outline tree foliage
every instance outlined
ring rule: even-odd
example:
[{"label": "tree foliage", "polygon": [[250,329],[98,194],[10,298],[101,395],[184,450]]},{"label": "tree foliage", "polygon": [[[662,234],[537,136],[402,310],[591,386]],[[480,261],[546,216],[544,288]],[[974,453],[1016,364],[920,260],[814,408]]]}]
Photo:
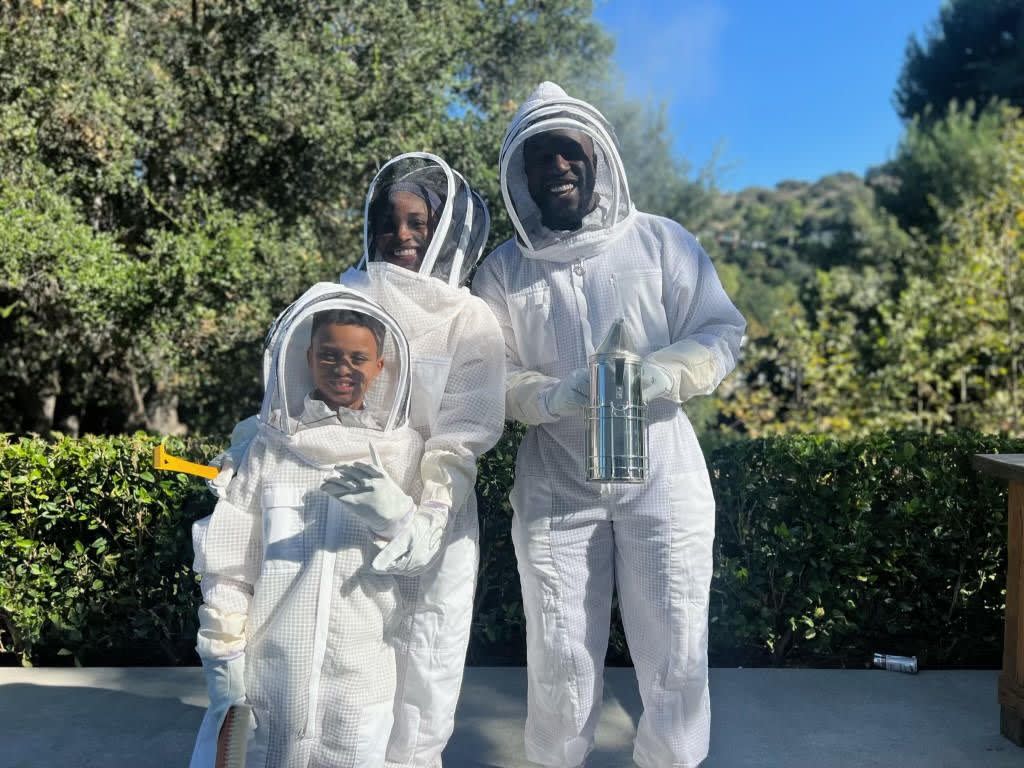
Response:
[{"label": "tree foliage", "polygon": [[687,404],[691,417],[707,439],[719,429],[752,435],[800,430],[860,432],[891,425],[939,430],[958,425],[1020,431],[1018,222],[1020,115],[991,97],[1014,100],[1021,53],[1005,46],[1021,2],[954,2],[945,7],[927,42],[910,44],[897,98],[908,100],[906,131],[893,158],[863,177],[847,173],[724,194],[716,188],[714,166],[695,170],[673,152],[663,105],[636,102],[625,92],[610,63],[611,40],[595,22],[587,0],[400,0],[286,3],[254,0],[132,3],[90,3],[8,3],[0,11],[0,404],[0,429],[114,432],[141,427],[160,432],[221,432],[257,406],[262,335],[276,313],[315,280],[332,279],[360,256],[363,193],[376,168],[396,152],[427,149],[445,157],[490,199],[495,244],[511,233],[499,190],[496,157],[502,134],[519,101],[541,79],[554,79],[598,105],[616,127],[634,200],[640,208],[678,220],[698,235],[749,323],[742,367],[713,397]]},{"label": "tree foliage", "polygon": [[[773,315],[782,308],[801,304],[801,287],[814,278],[817,271],[843,267],[868,266],[885,271],[898,271],[906,258],[910,241],[890,214],[880,207],[874,190],[852,173],[829,175],[815,182],[784,181],[773,189],[753,188],[734,194],[715,195],[706,223],[700,231],[708,253],[724,264],[727,275],[733,266],[740,274],[735,297],[748,318],[752,335],[760,336],[770,328]],[[804,300],[817,301],[805,294]]]},{"label": "tree foliage", "polygon": [[903,355],[901,372],[929,396],[924,409],[945,422],[992,431],[1020,431],[1024,426],[1021,382],[1024,329],[1024,120],[1010,121],[993,153],[999,172],[988,189],[943,214],[943,240],[936,248],[934,274],[915,276],[895,304],[890,323],[894,330],[917,332],[917,345],[897,344],[898,349],[919,348],[927,354]]},{"label": "tree foliage", "polygon": [[936,20],[922,42],[913,36],[908,42],[904,63],[894,97],[897,110],[904,121],[918,116],[943,117],[952,102],[963,104],[972,101],[982,106],[996,100],[1005,101],[1017,107],[1024,107],[1024,0],[951,0],[943,5]]},{"label": "tree foliage", "polygon": [[733,215],[712,221],[717,254],[728,272],[732,262],[742,264],[738,299],[753,320],[739,377],[721,392],[716,408],[720,423],[738,432],[759,435],[804,430],[862,434],[889,426],[941,431],[960,426],[1019,434],[1024,432],[1019,391],[1021,322],[1019,220],[1022,183],[1020,142],[1023,126],[1018,108],[1024,73],[1021,2],[955,2],[945,5],[926,45],[910,43],[896,98],[907,127],[893,159],[867,173],[866,184],[856,177],[828,176],[813,186],[786,182],[771,190],[747,190],[729,199]]},{"label": "tree foliage", "polygon": [[941,227],[937,243],[922,239],[907,239],[909,251],[917,253],[906,270],[881,270],[871,264],[820,269],[804,286],[802,307],[781,312],[768,332],[749,341],[742,382],[721,405],[724,416],[753,434],[800,430],[862,433],[892,426],[938,431],[958,426],[1020,434],[1024,431],[1020,385],[1022,333],[1024,326],[1024,253],[1021,229],[1024,218],[1024,122],[1017,114],[1007,114],[999,138],[989,149],[994,170],[987,186],[949,209],[937,203],[936,214]]},{"label": "tree foliage", "polygon": [[53,423],[58,397],[81,405],[88,397],[109,387],[108,378],[119,368],[118,353],[129,343],[124,330],[138,296],[134,287],[140,275],[137,265],[109,234],[98,233],[85,223],[74,202],[48,186],[49,174],[41,172],[18,183],[0,183],[0,337],[4,339],[0,372],[0,405],[8,416],[10,427],[20,430],[47,430]]},{"label": "tree foliage", "polygon": [[927,121],[917,116],[910,121],[893,159],[869,172],[867,181],[877,191],[879,202],[894,215],[904,229],[916,231],[931,239],[937,239],[941,230],[940,210],[954,208],[966,200],[983,193],[992,183],[1001,183],[1003,169],[998,158],[1000,138],[1018,113],[997,104],[980,110],[970,101],[962,107],[953,102],[941,120]]},{"label": "tree foliage", "polygon": [[[605,76],[610,45],[584,0],[488,0],[309,2],[159,0],[151,3],[15,3],[0,8],[0,190],[7,215],[0,219],[0,241],[13,243],[1,253],[6,314],[0,369],[13,383],[27,420],[8,407],[0,429],[77,428],[109,432],[141,426],[159,431],[222,430],[255,407],[262,335],[276,313],[315,280],[332,279],[360,256],[362,202],[369,180],[382,163],[397,152],[430,149],[446,157],[497,202],[494,156],[511,110],[540,77]],[[27,360],[40,338],[48,339],[58,361]],[[83,339],[74,356],[64,351],[65,339]],[[56,287],[44,289],[35,280],[42,273]],[[42,236],[31,216],[46,220]],[[497,236],[508,230],[497,215]]]}]

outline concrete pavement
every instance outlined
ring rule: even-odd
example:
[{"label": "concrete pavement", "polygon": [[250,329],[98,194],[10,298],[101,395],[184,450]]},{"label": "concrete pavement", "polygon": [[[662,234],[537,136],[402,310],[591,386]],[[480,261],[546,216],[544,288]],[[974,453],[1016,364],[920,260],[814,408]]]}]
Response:
[{"label": "concrete pavement", "polygon": [[[712,709],[712,749],[703,768],[1024,768],[1024,750],[999,736],[995,671],[926,671],[914,676],[878,671],[840,670],[714,669],[711,673]],[[7,669],[0,669],[0,768],[122,768],[185,766],[205,704],[205,689],[199,668]],[[520,668],[468,668],[455,733],[445,756],[445,768],[531,768],[522,755],[522,727],[525,716],[526,673]],[[641,705],[631,669],[609,669],[606,673],[605,702],[590,768],[627,768],[631,765],[631,741]]]}]

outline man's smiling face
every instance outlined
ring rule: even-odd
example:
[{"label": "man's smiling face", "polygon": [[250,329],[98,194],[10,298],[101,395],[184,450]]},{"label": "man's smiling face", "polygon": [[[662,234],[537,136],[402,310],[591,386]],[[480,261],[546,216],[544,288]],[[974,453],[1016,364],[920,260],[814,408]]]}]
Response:
[{"label": "man's smiling face", "polygon": [[583,217],[593,209],[596,160],[593,140],[581,131],[562,129],[537,134],[524,141],[524,166],[530,195],[540,210],[544,226],[554,230],[575,230],[580,228]]}]

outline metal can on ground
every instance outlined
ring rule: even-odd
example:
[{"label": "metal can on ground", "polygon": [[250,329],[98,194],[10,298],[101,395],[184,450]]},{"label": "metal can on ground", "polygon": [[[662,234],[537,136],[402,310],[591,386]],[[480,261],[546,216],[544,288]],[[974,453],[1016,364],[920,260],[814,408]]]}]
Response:
[{"label": "metal can on ground", "polygon": [[901,656],[876,653],[873,656],[873,666],[881,669],[912,674],[918,673],[918,664],[916,656]]}]

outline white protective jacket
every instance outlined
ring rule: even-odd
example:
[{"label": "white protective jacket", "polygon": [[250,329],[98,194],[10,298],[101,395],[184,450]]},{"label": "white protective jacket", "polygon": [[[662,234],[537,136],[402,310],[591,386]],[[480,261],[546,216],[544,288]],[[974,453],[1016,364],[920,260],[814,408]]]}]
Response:
[{"label": "white protective jacket", "polygon": [[[408,424],[409,348],[397,323],[373,301],[334,283],[316,285],[282,314],[270,335],[265,362],[266,392],[257,431],[237,472],[211,514],[194,525],[195,571],[200,574],[203,597],[197,651],[211,669],[224,660],[244,658],[244,693],[256,716],[256,738],[251,742],[246,766],[325,768],[383,766],[391,726],[396,673],[390,633],[400,616],[396,581],[369,568],[381,545],[362,521],[319,488],[338,463],[370,460],[369,443],[373,444],[386,472],[410,494],[419,494],[422,439]],[[390,377],[389,390],[376,393],[387,409],[332,413],[322,402],[307,398],[312,387],[306,358],[313,313],[328,309],[351,309],[379,319],[387,329],[384,357]],[[210,755],[209,745],[197,743],[192,766],[208,768],[198,757]],[[200,739],[218,733],[220,723],[204,724]]]},{"label": "white protective jacket", "polygon": [[[405,605],[405,622],[396,635],[399,677],[395,703],[395,724],[388,750],[388,767],[437,768],[452,730],[470,633],[478,560],[478,524],[474,489],[477,459],[500,439],[504,418],[504,356],[501,330],[486,304],[462,287],[481,255],[489,230],[489,216],[483,200],[440,158],[423,152],[398,156],[383,167],[369,188],[366,204],[365,254],[358,269],[345,272],[341,281],[369,295],[395,318],[409,342],[412,370],[410,422],[424,438],[424,454],[420,469],[423,491],[420,504],[443,505],[449,509],[444,542],[436,561],[420,575],[398,578]],[[419,268],[409,269],[385,261],[378,249],[372,209],[394,188],[414,189],[413,184],[425,187],[437,223]]]},{"label": "white protective jacket", "polygon": [[[489,255],[474,278],[473,291],[492,307],[505,338],[507,414],[531,426],[519,449],[513,493],[513,535],[521,575],[528,633],[529,702],[526,738],[529,759],[550,766],[580,766],[592,745],[599,704],[614,578],[645,709],[638,727],[634,759],[643,768],[695,766],[707,755],[709,727],[706,646],[714,506],[704,459],[680,401],[711,392],[735,366],[745,322],[724,292],[711,261],[693,236],[676,222],[634,210],[612,129],[593,106],[570,98],[555,84],[543,83],[521,107],[509,127],[500,156],[502,192],[517,235]],[[583,366],[618,317],[624,317],[641,353],[670,372],[674,384],[669,397],[649,404],[650,477],[645,485],[603,485],[586,482],[584,415],[558,417],[547,410],[548,395],[559,381]],[[583,131],[595,144],[597,205],[576,232],[547,230],[527,189],[522,144],[529,136],[556,129]]]}]

